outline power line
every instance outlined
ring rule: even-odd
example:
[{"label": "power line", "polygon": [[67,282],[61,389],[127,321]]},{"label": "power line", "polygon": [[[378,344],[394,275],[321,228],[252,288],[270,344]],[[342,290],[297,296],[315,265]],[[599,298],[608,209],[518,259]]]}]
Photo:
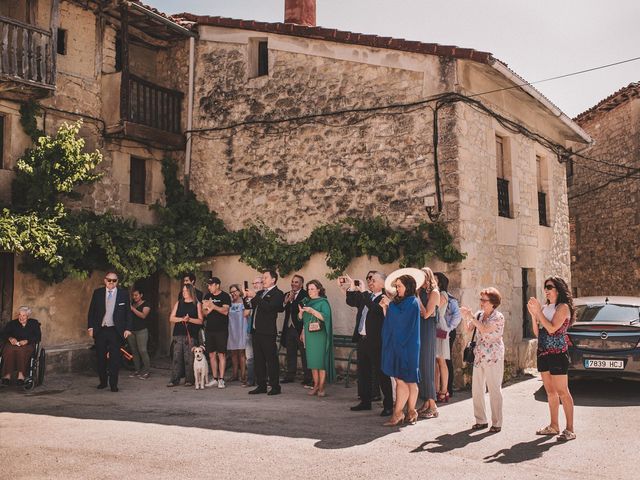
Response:
[{"label": "power line", "polygon": [[535,81],[518,84],[512,86],[479,93],[468,96],[473,97],[480,96],[526,86],[529,86],[546,82],[574,76],[615,66],[640,60],[640,56],[628,59],[582,70]]},{"label": "power line", "polygon": [[[636,172],[630,172],[623,176],[609,180],[596,187],[589,187],[584,191],[578,194],[574,195],[568,197],[568,200],[572,200],[586,195],[591,194],[604,188],[615,182],[621,181],[631,177]],[[640,169],[637,170],[640,171]]]}]

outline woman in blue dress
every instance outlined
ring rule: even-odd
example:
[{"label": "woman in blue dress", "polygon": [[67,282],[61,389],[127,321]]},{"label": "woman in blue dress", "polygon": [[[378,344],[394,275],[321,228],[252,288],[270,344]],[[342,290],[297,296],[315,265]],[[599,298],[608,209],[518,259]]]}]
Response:
[{"label": "woman in blue dress", "polygon": [[383,425],[390,426],[400,425],[405,419],[404,409],[407,405],[407,423],[415,424],[418,417],[416,406],[418,394],[420,347],[420,311],[419,304],[416,294],[416,282],[411,275],[401,275],[395,282],[397,294],[391,303],[386,296],[382,299],[381,304],[385,310],[385,318],[382,331],[382,369],[385,374],[396,379],[396,399],[393,416]]}]

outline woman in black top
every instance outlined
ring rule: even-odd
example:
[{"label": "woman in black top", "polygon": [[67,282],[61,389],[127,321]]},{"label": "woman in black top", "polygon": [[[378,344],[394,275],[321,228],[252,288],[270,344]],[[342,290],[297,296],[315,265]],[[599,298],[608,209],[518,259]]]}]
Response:
[{"label": "woman in black top", "polygon": [[147,348],[149,335],[148,326],[148,320],[151,309],[146,303],[143,297],[143,292],[136,288],[132,293],[132,298],[131,309],[133,321],[133,325],[131,333],[127,339],[134,358],[135,372],[129,375],[131,377],[137,377],[141,379],[148,379],[150,371],[150,360]]},{"label": "woman in black top", "polygon": [[40,342],[41,338],[40,324],[36,319],[29,318],[32,312],[29,307],[24,306],[19,308],[18,318],[9,322],[5,327],[3,331],[2,337],[6,338],[7,342],[3,350],[2,385],[9,385],[11,377],[14,371],[17,371],[17,385],[23,385],[30,358],[33,354],[36,343]]},{"label": "woman in black top", "polygon": [[182,298],[175,304],[170,317],[170,322],[174,324],[173,333],[174,348],[173,353],[171,379],[167,386],[172,387],[178,385],[182,376],[185,376],[185,386],[192,386],[194,382],[193,362],[193,358],[191,350],[197,340],[199,330],[203,322],[202,304],[197,300],[195,289],[192,285],[184,285],[182,288]]}]

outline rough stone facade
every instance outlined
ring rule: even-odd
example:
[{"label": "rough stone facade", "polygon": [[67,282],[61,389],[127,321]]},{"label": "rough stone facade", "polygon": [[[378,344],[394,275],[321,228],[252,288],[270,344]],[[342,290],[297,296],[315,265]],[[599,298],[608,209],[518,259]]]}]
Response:
[{"label": "rough stone facade", "polygon": [[574,293],[580,296],[599,295],[621,295],[640,296],[640,189],[640,84],[636,83],[622,89],[581,115],[575,121],[596,140],[594,146],[582,153],[587,159],[575,156],[573,160],[573,173],[569,178],[569,206],[572,228],[571,256]]},{"label": "rough stone facade", "polygon": [[[80,133],[89,150],[99,149],[104,158],[98,169],[104,174],[101,180],[92,186],[82,188],[83,199],[67,204],[72,209],[86,209],[101,213],[109,211],[121,216],[132,218],[143,224],[154,222],[154,215],[148,206],[164,200],[164,189],[160,162],[165,155],[183,164],[184,152],[170,150],[130,139],[106,135],[106,129],[115,126],[108,122],[106,112],[116,106],[119,114],[120,90],[119,75],[116,71],[116,26],[79,2],[61,0],[59,14],[59,27],[67,31],[66,54],[57,56],[57,79],[55,92],[40,101],[46,113],[38,118],[39,126],[52,136],[63,122],[75,122],[82,117],[84,123]],[[56,358],[75,357],[81,354],[91,342],[86,333],[86,314],[93,289],[102,285],[103,272],[96,272],[87,280],[68,279],[58,285],[48,285],[18,270],[20,257],[15,257],[12,318],[20,305],[29,305],[42,325],[43,342],[48,349],[56,352]],[[179,90],[186,96],[188,77],[188,40],[184,39],[160,48],[149,49],[139,46],[132,48],[130,53],[132,73],[163,87]],[[3,163],[0,173],[0,202],[9,202],[14,163],[32,143],[20,125],[19,102],[5,98],[0,100],[0,113],[5,119]],[[130,203],[130,157],[146,159],[146,183],[145,204]],[[38,4],[38,26],[49,29],[50,2],[43,1]],[[158,297],[167,289],[173,288],[167,278],[161,276]],[[162,311],[168,311],[172,305],[159,298]],[[182,124],[186,125],[186,98],[182,110]],[[159,330],[163,338],[168,338],[169,334],[164,327]],[[168,350],[168,343],[162,342],[161,351]],[[170,292],[166,296],[174,299],[177,293]],[[117,81],[103,81],[117,75]]]},{"label": "rough stone facade", "polygon": [[[260,219],[290,241],[304,239],[315,226],[350,215],[382,215],[398,226],[410,227],[425,219],[424,198],[434,193],[433,109],[411,109],[407,112],[392,111],[356,118],[351,114],[338,117],[221,129],[195,135],[192,165],[192,188],[233,230]],[[523,327],[523,301],[528,293],[541,297],[544,277],[552,274],[570,278],[568,219],[564,170],[555,155],[532,140],[504,129],[491,117],[464,103],[457,103],[438,110],[438,156],[445,222],[468,259],[454,266],[434,261],[429,267],[447,272],[451,280],[450,292],[475,309],[480,289],[495,285],[503,294],[502,310],[507,320],[505,339],[509,368],[513,371],[532,366],[536,346]],[[201,27],[197,61],[195,129],[222,127],[260,119],[274,120],[333,111],[412,102],[435,94],[456,91],[469,94],[496,89],[498,80],[455,59],[400,53],[391,62],[384,51],[362,47],[346,47],[319,41],[282,39],[269,34],[269,74],[262,77],[249,78],[252,32],[226,31],[213,27]],[[539,131],[559,143],[566,142],[567,132],[551,122],[542,122],[540,106],[515,94],[507,93],[484,100],[494,111]],[[301,272],[306,279],[317,278],[330,287],[326,290],[334,312],[336,333],[348,334],[353,330],[354,311],[346,306],[338,288],[326,279],[327,269],[318,255]],[[498,217],[495,135],[502,136],[508,148],[512,218]],[[255,272],[249,272],[233,257],[212,259],[211,268],[227,284],[249,279]],[[352,276],[362,277],[371,266],[391,273],[398,265],[380,265],[373,259],[360,259],[347,269]],[[539,226],[538,191],[546,192],[548,226]],[[523,268],[527,270],[529,283],[523,296]],[[458,365],[464,334],[454,353]],[[541,159],[541,179],[536,175],[536,156]],[[287,288],[289,276],[279,283]]]}]

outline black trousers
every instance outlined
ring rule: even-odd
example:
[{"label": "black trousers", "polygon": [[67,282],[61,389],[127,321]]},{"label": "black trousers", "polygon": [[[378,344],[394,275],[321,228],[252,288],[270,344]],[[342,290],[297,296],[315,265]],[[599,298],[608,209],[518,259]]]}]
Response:
[{"label": "black trousers", "polygon": [[393,397],[391,379],[381,371],[381,343],[372,341],[366,336],[359,339],[357,352],[358,358],[358,383],[360,392],[361,402],[366,404],[370,404],[373,395],[372,388],[374,384],[373,377],[377,376],[380,387],[383,397],[383,405],[385,409],[393,409]]},{"label": "black trousers", "polygon": [[279,388],[279,366],[276,339],[276,335],[263,334],[255,332],[253,336],[254,362],[254,369],[257,386],[261,388],[266,388],[267,384],[267,375],[268,373],[269,382],[272,388]]},{"label": "black trousers", "polygon": [[[447,365],[448,371],[448,383],[447,390],[451,396],[453,394],[454,376],[454,368],[452,359],[452,355],[450,355],[451,359],[445,361]],[[453,352],[453,344],[455,343],[456,335],[456,330],[452,330],[449,334],[450,352]]]},{"label": "black trousers", "polygon": [[297,355],[299,351],[302,361],[302,367],[305,381],[310,381],[312,377],[311,372],[307,367],[306,354],[303,342],[300,340],[298,332],[295,328],[289,327],[286,331],[285,346],[287,351],[286,356],[287,369],[286,378],[294,381],[297,369]]},{"label": "black trousers", "polygon": [[[107,384],[107,379],[110,387],[117,387],[119,370],[122,360],[122,355],[120,350],[123,340],[117,331],[115,327],[101,327],[94,330],[94,335],[97,358],[97,368],[101,384]],[[107,352],[109,353],[109,359],[106,358]]]}]

